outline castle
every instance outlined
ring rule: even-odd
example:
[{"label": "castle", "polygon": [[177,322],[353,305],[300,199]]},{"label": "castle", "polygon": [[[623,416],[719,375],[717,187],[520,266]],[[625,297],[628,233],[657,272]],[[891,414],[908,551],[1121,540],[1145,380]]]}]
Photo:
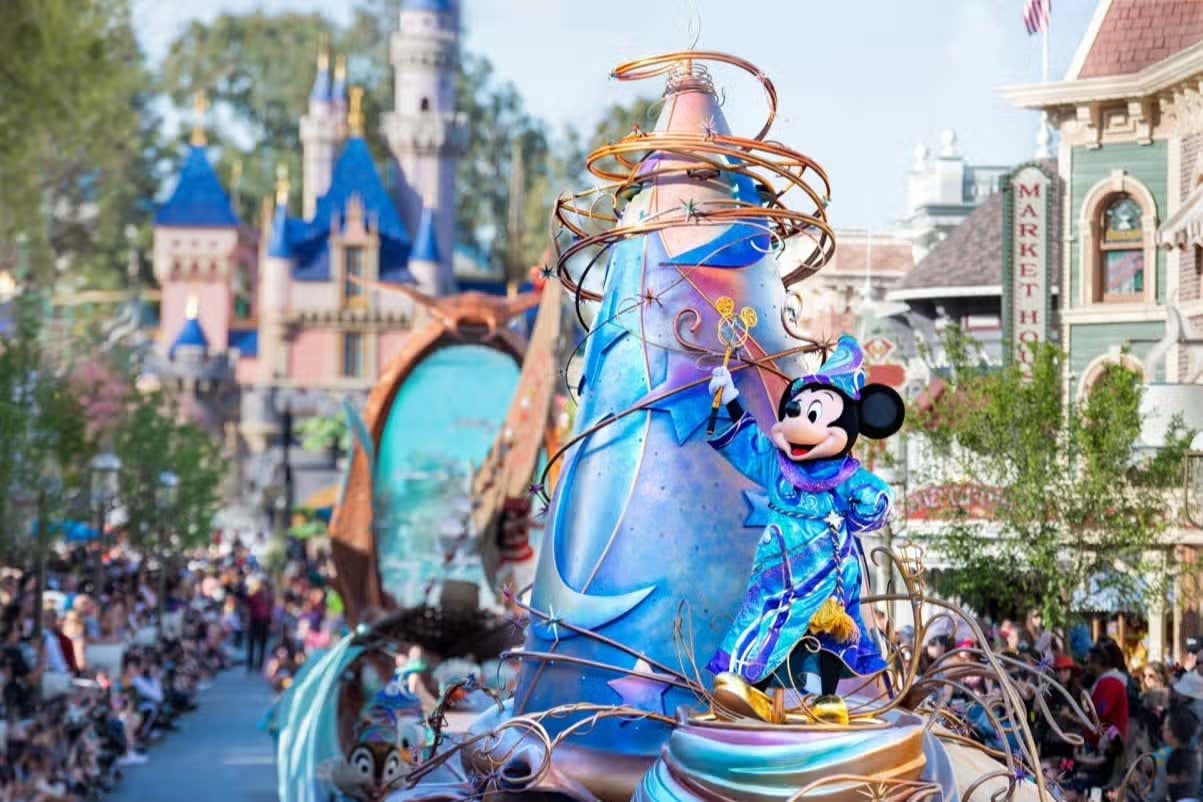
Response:
[{"label": "castle", "polygon": [[[455,165],[467,142],[464,115],[455,110],[454,95],[459,49],[459,12],[453,0],[404,0],[390,49],[395,85],[393,110],[383,116],[382,129],[396,167],[394,182],[382,182],[364,139],[360,89],[348,86],[342,60],[331,70],[328,55],[321,53],[307,111],[298,122],[303,151],[299,217],[291,216],[289,176],[279,174],[274,208],[266,206],[257,232],[240,220],[207,155],[203,127],[195,128],[173,192],[154,217],[153,269],[161,290],[158,349],[152,363],[159,380],[174,385],[187,414],[225,436],[228,451],[244,458],[240,489],[288,483],[291,496],[293,466],[285,466],[280,436],[295,415],[333,414],[341,397],[362,398],[422,314],[408,298],[376,288],[403,283],[435,296],[455,292]],[[309,485],[329,484],[330,476],[313,476]],[[297,502],[313,488],[297,487]]]}]

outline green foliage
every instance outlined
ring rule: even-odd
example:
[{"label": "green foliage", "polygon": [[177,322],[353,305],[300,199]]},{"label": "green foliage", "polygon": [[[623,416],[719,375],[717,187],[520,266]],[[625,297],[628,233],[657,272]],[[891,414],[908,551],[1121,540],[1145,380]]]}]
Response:
[{"label": "green foliage", "polygon": [[0,263],[10,254],[18,231],[28,235],[34,252],[34,269],[45,282],[58,270],[68,280],[113,287],[122,275],[128,245],[123,232],[127,225],[146,225],[145,206],[157,187],[153,167],[157,156],[156,121],[148,108],[147,77],[130,22],[128,0],[12,0],[4,4],[4,25],[0,26]]},{"label": "green foliage", "polygon": [[[114,439],[114,451],[122,463],[119,479],[119,499],[127,517],[127,535],[133,543],[156,550],[164,549],[160,538],[167,532],[174,537],[174,547],[183,548],[207,543],[211,532],[212,520],[218,509],[223,468],[218,447],[211,436],[194,424],[178,422],[169,402],[158,392],[135,397]],[[157,495],[160,473],[172,471],[180,478],[175,504],[169,509],[161,509]]]},{"label": "green foliage", "polygon": [[29,291],[17,295],[12,303],[13,329],[0,340],[0,438],[5,446],[0,452],[0,518],[4,523],[2,547],[17,560],[31,557],[30,541],[24,536],[35,498],[56,514],[87,482],[86,466],[93,449],[87,433],[83,406],[63,378],[63,367],[50,358],[43,293]]},{"label": "green foliage", "polygon": [[305,419],[296,426],[296,430],[299,435],[302,448],[307,451],[315,453],[325,451],[336,446],[345,453],[350,448],[350,433],[345,416],[339,414],[328,416],[315,416]]},{"label": "green foliage", "polygon": [[[985,368],[973,343],[955,328],[946,337],[950,379],[944,392],[928,410],[910,410],[910,429],[925,443],[942,475],[933,481],[965,483],[994,499],[993,521],[969,520],[965,510],[949,510],[932,542],[950,564],[937,586],[980,610],[1011,616],[1038,605],[1053,624],[1066,621],[1083,590],[1111,593],[1130,609],[1138,608],[1144,594],[1162,594],[1172,577],[1167,574],[1163,536],[1172,523],[1170,498],[1180,487],[1186,449],[1193,434],[1178,424],[1172,428],[1168,446],[1151,458],[1139,459],[1134,451],[1141,429],[1140,405],[1143,389],[1138,374],[1118,364],[1106,370],[1083,403],[1067,403],[1063,396],[1063,354],[1051,345],[1034,350],[1030,381],[1015,364],[1002,368]],[[1130,580],[1147,576],[1152,582]]]}]

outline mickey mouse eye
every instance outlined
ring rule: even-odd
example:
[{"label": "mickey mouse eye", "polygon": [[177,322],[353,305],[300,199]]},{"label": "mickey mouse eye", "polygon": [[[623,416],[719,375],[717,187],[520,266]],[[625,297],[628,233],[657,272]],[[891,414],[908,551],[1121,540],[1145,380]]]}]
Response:
[{"label": "mickey mouse eye", "polygon": [[786,417],[798,417],[801,413],[801,404],[797,401],[792,401],[787,403],[784,409]]},{"label": "mickey mouse eye", "polygon": [[807,411],[807,416],[810,422],[814,424],[818,420],[823,408],[822,403],[818,400],[814,400],[809,404]]}]

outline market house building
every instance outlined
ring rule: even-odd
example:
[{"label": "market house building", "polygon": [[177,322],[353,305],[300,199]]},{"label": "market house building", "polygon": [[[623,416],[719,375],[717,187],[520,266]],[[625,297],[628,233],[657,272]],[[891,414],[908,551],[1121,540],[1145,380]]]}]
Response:
[{"label": "market house building", "polygon": [[[1203,270],[1203,4],[1189,0],[1101,0],[1063,81],[1005,89],[1003,94],[1016,105],[1045,113],[1060,139],[1056,169],[1063,185],[1058,321],[1060,340],[1069,355],[1069,392],[1082,396],[1110,363],[1124,362],[1146,379],[1146,421],[1141,445],[1153,449],[1162,444],[1170,416],[1179,412],[1190,427],[1203,430],[1203,308],[1199,279]],[[1178,656],[1183,638],[1200,632],[1198,603],[1179,592],[1170,600],[1149,600],[1149,651],[1155,659],[1168,650]],[[1177,552],[1167,554],[1168,560],[1190,558],[1203,541],[1203,532],[1182,520],[1169,534]]]}]

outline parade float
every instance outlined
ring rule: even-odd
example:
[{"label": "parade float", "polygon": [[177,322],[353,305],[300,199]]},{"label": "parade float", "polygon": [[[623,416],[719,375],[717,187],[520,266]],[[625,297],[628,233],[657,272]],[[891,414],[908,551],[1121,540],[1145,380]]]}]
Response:
[{"label": "parade float", "polygon": [[[576,406],[574,429],[546,463],[528,493],[545,518],[545,535],[532,586],[506,595],[510,608],[522,612],[526,642],[505,655],[519,670],[517,686],[459,732],[446,726],[446,695],[425,719],[426,741],[413,749],[414,710],[394,716],[386,750],[400,767],[384,779],[378,759],[362,760],[362,784],[331,787],[352,798],[368,800],[791,800],[1052,799],[1029,726],[1057,698],[1091,727],[1097,719],[1036,667],[972,646],[950,653],[918,674],[919,655],[898,649],[888,609],[907,608],[919,644],[935,626],[965,628],[979,645],[988,642],[972,618],[928,593],[921,553],[911,545],[865,551],[859,535],[888,521],[890,489],[855,460],[857,437],[888,438],[902,422],[903,406],[894,391],[867,381],[864,357],[856,340],[819,341],[798,328],[805,280],[823,267],[837,245],[827,217],[832,188],[817,162],[767,138],[778,106],[774,84],[752,64],[726,54],[690,50],[639,60],[615,68],[615,79],[665,81],[659,120],[589,154],[587,166],[599,185],[558,199],[553,214],[554,267],[550,271],[586,333],[560,372]],[[346,776],[377,714],[345,686],[361,683],[349,656],[375,653],[383,666],[405,646],[387,620],[363,624],[310,671],[317,683],[281,730],[281,756],[297,774],[297,753],[321,777]],[[744,72],[768,99],[766,121],[752,138],[733,134],[725,120],[711,74],[719,68]],[[340,514],[346,521],[363,503],[354,473]],[[872,589],[867,581],[884,562],[895,581]],[[361,710],[357,725],[335,726],[341,711]]]}]

